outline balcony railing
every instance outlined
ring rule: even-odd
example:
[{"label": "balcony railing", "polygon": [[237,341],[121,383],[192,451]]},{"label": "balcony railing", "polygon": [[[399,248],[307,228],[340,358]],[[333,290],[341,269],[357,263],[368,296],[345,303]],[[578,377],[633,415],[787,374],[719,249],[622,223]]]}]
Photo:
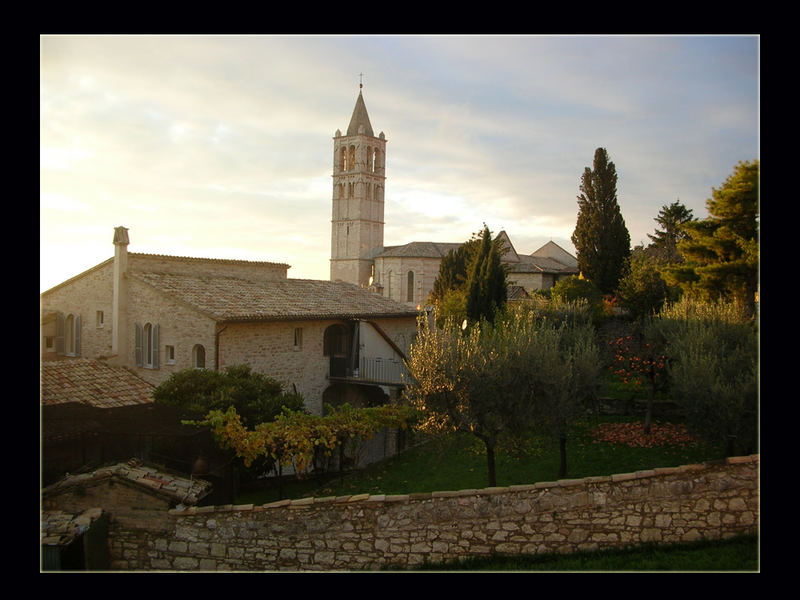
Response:
[{"label": "balcony railing", "polygon": [[406,368],[402,361],[396,359],[374,358],[361,357],[359,361],[359,368],[354,370],[346,369],[342,371],[336,368],[330,376],[349,380],[367,383],[372,383],[388,385],[405,385],[410,381],[410,377]]}]

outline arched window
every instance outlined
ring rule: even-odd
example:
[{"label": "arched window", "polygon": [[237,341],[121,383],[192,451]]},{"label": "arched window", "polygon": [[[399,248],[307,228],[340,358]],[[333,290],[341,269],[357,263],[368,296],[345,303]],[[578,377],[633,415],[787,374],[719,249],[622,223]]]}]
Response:
[{"label": "arched window", "polygon": [[355,168],[355,146],[350,146],[349,155],[348,166],[348,170],[351,170]]},{"label": "arched window", "polygon": [[414,281],[415,277],[413,271],[409,271],[407,279],[407,302],[414,302]]},{"label": "arched window", "polygon": [[135,361],[137,366],[152,369],[159,369],[159,325],[155,324],[147,323],[143,326],[136,322],[135,327]]},{"label": "arched window", "polygon": [[387,284],[388,296],[390,299],[393,298],[392,281],[392,277],[393,273],[390,269],[387,274]]},{"label": "arched window", "polygon": [[348,169],[347,156],[347,150],[344,146],[341,150],[340,155],[339,166],[340,170],[346,171]]},{"label": "arched window", "polygon": [[206,364],[205,347],[197,343],[193,348],[192,353],[192,364],[193,368],[198,369],[204,369]]}]

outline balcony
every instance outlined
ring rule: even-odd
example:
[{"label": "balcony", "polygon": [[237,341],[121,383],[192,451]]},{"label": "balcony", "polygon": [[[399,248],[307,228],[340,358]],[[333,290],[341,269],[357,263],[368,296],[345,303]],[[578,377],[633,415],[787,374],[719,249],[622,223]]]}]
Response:
[{"label": "balcony", "polygon": [[409,382],[410,378],[407,370],[402,361],[395,359],[360,357],[357,369],[348,368],[346,359],[338,360],[331,358],[329,379],[343,382],[390,386],[404,386]]}]

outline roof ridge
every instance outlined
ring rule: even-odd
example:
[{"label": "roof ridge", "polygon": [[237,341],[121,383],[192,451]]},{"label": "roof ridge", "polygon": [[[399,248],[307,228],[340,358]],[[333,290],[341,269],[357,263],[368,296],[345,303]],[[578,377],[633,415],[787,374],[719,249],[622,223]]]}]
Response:
[{"label": "roof ridge", "polygon": [[239,259],[216,258],[210,257],[198,257],[160,254],[152,253],[137,253],[131,252],[127,254],[130,257],[150,257],[174,259],[182,260],[197,261],[219,262],[224,263],[265,264],[270,265],[291,267],[286,263],[282,263],[270,261]]}]

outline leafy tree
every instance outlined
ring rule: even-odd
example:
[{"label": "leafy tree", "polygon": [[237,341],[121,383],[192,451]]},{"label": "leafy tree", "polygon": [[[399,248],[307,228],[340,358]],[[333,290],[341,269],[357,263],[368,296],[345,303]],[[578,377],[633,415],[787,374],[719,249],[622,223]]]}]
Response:
[{"label": "leafy tree", "polygon": [[279,475],[283,466],[292,466],[299,477],[305,474],[313,464],[319,451],[330,455],[348,438],[356,436],[367,438],[386,427],[406,428],[415,418],[415,411],[407,405],[392,405],[355,409],[346,404],[324,416],[311,415],[305,412],[285,409],[274,420],[247,427],[233,405],[224,411],[216,410],[209,411],[204,420],[188,422],[195,425],[209,426],[221,447],[232,450],[248,467],[260,460],[275,464]]},{"label": "leafy tree", "polygon": [[582,317],[579,306],[576,313],[560,321],[545,317],[538,321],[535,342],[528,367],[531,371],[533,385],[532,390],[535,412],[535,427],[544,431],[558,441],[560,460],[558,476],[563,478],[567,473],[567,446],[569,426],[583,415],[595,399],[600,375],[600,356],[595,340],[595,330],[590,321]]},{"label": "leafy tree", "polygon": [[633,318],[637,319],[654,314],[661,310],[667,300],[673,298],[674,294],[651,259],[645,256],[643,252],[633,252],[629,262],[629,267],[619,284],[618,295],[621,306],[627,309]]},{"label": "leafy tree", "polygon": [[153,395],[155,402],[167,405],[181,407],[189,411],[204,414],[211,410],[225,410],[231,406],[235,407],[245,425],[252,426],[256,424],[272,420],[280,414],[284,407],[294,410],[304,410],[304,402],[302,396],[284,391],[281,383],[274,379],[253,371],[249,365],[236,365],[227,367],[221,371],[190,369],[186,369],[172,374],[168,379],[157,387]]},{"label": "leafy tree", "polygon": [[617,175],[614,163],[609,161],[607,151],[603,148],[597,148],[594,156],[593,169],[586,168],[582,176],[580,189],[582,193],[578,197],[579,209],[576,226],[571,238],[577,252],[578,266],[583,276],[595,283],[603,294],[610,294],[615,290],[624,270],[626,260],[630,254],[630,236],[619,208],[617,197]]},{"label": "leafy tree", "polygon": [[668,343],[660,329],[656,326],[652,316],[636,322],[631,334],[610,342],[615,354],[613,364],[609,369],[626,384],[631,383],[638,386],[645,385],[647,389],[647,403],[643,428],[646,435],[650,434],[656,392],[666,389],[666,350]]},{"label": "leafy tree", "polygon": [[740,162],[719,189],[712,188],[712,198],[707,200],[706,205],[709,215],[706,219],[684,223],[682,229],[689,236],[677,245],[685,261],[683,265],[667,270],[668,276],[686,291],[708,300],[728,299],[742,303],[753,315],[758,282],[759,186],[759,160],[751,162]]},{"label": "leafy tree", "polygon": [[690,223],[693,219],[693,211],[687,208],[678,200],[672,204],[663,206],[654,220],[663,228],[656,229],[654,234],[647,234],[651,241],[647,249],[648,255],[654,257],[658,262],[675,263],[681,262],[682,258],[678,250],[678,243],[687,239],[688,235],[683,228],[685,224]]},{"label": "leafy tree", "polygon": [[421,415],[420,429],[429,432],[463,431],[475,436],[482,441],[486,450],[489,486],[496,486],[495,451],[500,441],[517,434],[531,422],[533,411],[531,392],[530,369],[526,368],[530,356],[534,323],[532,318],[520,319],[512,324],[503,318],[493,326],[486,319],[472,325],[465,331],[451,318],[441,327],[430,327],[426,319],[420,318],[417,336],[412,345],[407,365],[413,382],[405,389],[405,396]]},{"label": "leafy tree", "polygon": [[557,320],[521,308],[499,312],[493,324],[485,320],[473,324],[465,331],[450,319],[442,328],[432,328],[421,318],[407,365],[413,381],[404,394],[421,415],[420,429],[430,432],[461,431],[473,435],[483,442],[486,451],[489,486],[496,485],[495,453],[500,444],[514,440],[538,425],[560,440],[562,452],[562,470],[566,473],[566,425],[585,409],[583,403],[592,393],[597,384],[599,363],[591,322],[583,313]]}]

